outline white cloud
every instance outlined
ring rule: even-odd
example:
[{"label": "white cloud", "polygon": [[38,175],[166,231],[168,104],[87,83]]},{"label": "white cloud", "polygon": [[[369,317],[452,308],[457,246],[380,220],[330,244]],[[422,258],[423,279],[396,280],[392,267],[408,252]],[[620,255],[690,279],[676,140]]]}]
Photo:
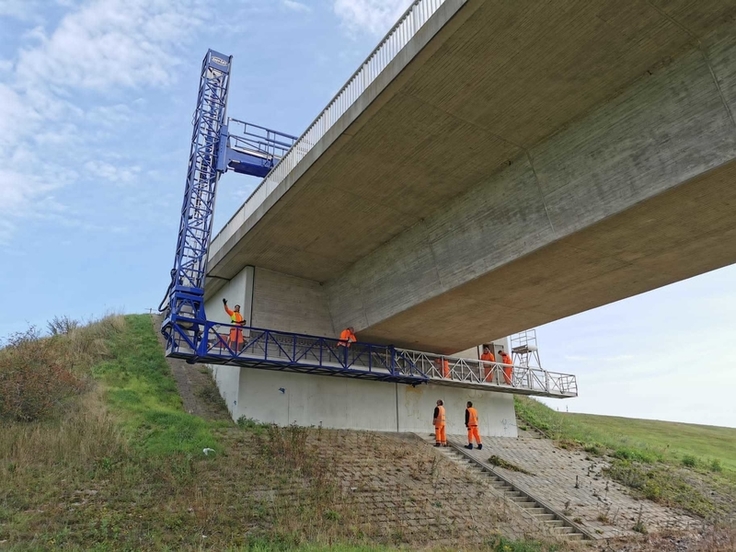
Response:
[{"label": "white cloud", "polygon": [[38,46],[21,50],[17,65],[17,76],[22,83],[43,83],[75,88],[108,89],[112,87],[160,86],[171,83],[178,61],[174,52],[200,20],[196,2],[126,0],[98,0],[87,4],[65,16],[50,34],[39,28],[32,30],[32,35],[39,42]]},{"label": "white cloud", "polygon": [[92,174],[94,178],[99,178],[107,180],[114,183],[121,184],[129,183],[135,181],[138,177],[141,170],[139,166],[125,167],[116,165],[103,161],[92,160],[85,163],[85,170]]},{"label": "white cloud", "polygon": [[85,116],[88,122],[106,127],[117,126],[132,121],[135,117],[134,111],[128,105],[122,104],[116,104],[114,105],[107,105],[95,107],[85,113]]},{"label": "white cloud", "polygon": [[0,82],[0,146],[4,150],[14,144],[24,125],[25,106],[22,98],[16,91]]},{"label": "white cloud", "polygon": [[367,32],[371,34],[378,35],[386,33],[411,3],[411,0],[334,0],[334,12],[351,32]]},{"label": "white cloud", "polygon": [[116,184],[125,184],[137,178],[140,168],[118,160],[111,164],[100,140],[135,118],[136,102],[124,103],[107,99],[120,96],[120,91],[168,87],[174,82],[180,62],[179,55],[194,30],[208,18],[201,6],[202,0],[89,0],[78,2],[58,0],[56,8],[62,12],[57,24],[47,29],[32,16],[33,1],[0,0],[0,13],[24,21],[29,28],[15,54],[0,61],[0,219],[4,220],[0,230],[0,237],[6,244],[21,218],[57,217],[65,206],[51,195],[57,190],[79,180],[79,169]]},{"label": "white cloud", "polygon": [[[38,211],[39,205],[35,204],[38,198],[48,194],[63,185],[63,179],[59,178],[56,183],[49,181],[29,171],[20,171],[12,169],[0,168],[0,213],[17,217],[31,214]],[[6,217],[6,231],[15,227]]]},{"label": "white cloud", "polygon": [[305,4],[294,0],[282,0],[282,4],[287,8],[294,11],[299,12],[310,12],[311,8]]}]

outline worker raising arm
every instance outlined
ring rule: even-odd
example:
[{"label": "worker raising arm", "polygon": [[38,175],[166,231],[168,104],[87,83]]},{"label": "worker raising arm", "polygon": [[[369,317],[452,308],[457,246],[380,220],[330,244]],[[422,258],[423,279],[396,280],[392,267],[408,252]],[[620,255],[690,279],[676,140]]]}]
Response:
[{"label": "worker raising arm", "polygon": [[[236,325],[243,326],[247,323],[240,312],[240,305],[235,305],[234,309],[230,309],[227,304],[227,300],[223,297],[222,301],[226,312],[230,317],[231,323]],[[237,350],[241,350],[243,343],[243,331],[238,328],[231,328],[228,341],[228,345]]]}]

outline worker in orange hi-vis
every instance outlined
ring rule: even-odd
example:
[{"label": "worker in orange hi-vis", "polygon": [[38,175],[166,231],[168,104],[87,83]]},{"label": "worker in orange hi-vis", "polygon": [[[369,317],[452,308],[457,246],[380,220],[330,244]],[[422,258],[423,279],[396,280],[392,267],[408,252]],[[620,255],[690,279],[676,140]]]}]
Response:
[{"label": "worker in orange hi-vis", "polygon": [[504,379],[506,385],[512,385],[513,367],[513,360],[505,351],[501,350],[500,353],[501,357],[501,361],[504,365],[503,367]]},{"label": "worker in orange hi-vis", "polygon": [[443,401],[441,399],[437,401],[433,416],[433,424],[435,428],[435,447],[447,446],[446,433],[446,429],[445,425],[446,421],[445,416],[445,409],[443,405]]},{"label": "worker in orange hi-vis", "polygon": [[450,378],[450,371],[449,362],[446,358],[442,357],[436,360],[437,367],[439,370],[443,378]]},{"label": "worker in orange hi-vis", "polygon": [[[247,323],[240,312],[240,305],[235,305],[234,309],[230,309],[227,304],[227,300],[224,298],[222,299],[225,311],[230,317],[231,323],[239,326],[243,326]],[[228,346],[238,351],[242,348],[243,342],[243,331],[239,328],[231,328],[228,340]]]},{"label": "worker in orange hi-vis", "polygon": [[[348,353],[351,343],[358,341],[354,332],[354,328],[352,326],[345,329],[341,332],[339,340],[337,344],[338,350],[344,350],[344,361],[347,366],[348,360]],[[340,347],[344,347],[344,349],[340,349]]]},{"label": "worker in orange hi-vis", "polygon": [[[480,357],[480,360],[483,361],[492,363],[495,362],[495,357],[491,351],[489,345],[483,345],[483,352]],[[492,382],[492,377],[494,365],[485,364],[483,365],[484,373],[484,382]]]},{"label": "worker in orange hi-vis", "polygon": [[468,433],[468,444],[465,448],[472,450],[473,448],[473,439],[476,442],[478,450],[482,450],[482,443],[478,428],[478,412],[473,406],[473,402],[468,401],[466,406],[467,406],[465,413],[465,423]]}]

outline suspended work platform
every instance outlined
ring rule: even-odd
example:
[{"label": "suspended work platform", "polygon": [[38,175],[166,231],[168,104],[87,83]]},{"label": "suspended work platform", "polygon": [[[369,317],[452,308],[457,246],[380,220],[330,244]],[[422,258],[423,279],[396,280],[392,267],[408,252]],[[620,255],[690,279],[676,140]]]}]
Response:
[{"label": "suspended work platform", "polygon": [[507,393],[563,398],[576,397],[578,393],[575,375],[549,372],[540,368],[507,365],[396,348],[392,346],[358,342],[346,347],[337,339],[251,327],[209,322],[202,324],[171,323],[168,319],[163,325],[162,330],[167,339],[167,355],[192,362],[247,367],[259,369],[294,372],[409,384],[414,386],[426,383]]}]

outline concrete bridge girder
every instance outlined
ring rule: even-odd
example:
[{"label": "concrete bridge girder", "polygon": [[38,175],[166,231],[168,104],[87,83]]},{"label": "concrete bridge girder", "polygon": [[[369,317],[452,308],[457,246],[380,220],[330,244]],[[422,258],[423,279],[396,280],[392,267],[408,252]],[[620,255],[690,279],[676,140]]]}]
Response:
[{"label": "concrete bridge girder", "polygon": [[696,50],[653,75],[642,79],[626,93],[555,136],[521,155],[508,167],[354,264],[349,270],[326,285],[335,326],[357,322],[369,339],[446,352],[476,344],[483,336],[501,336],[664,285],[736,261],[736,245],[722,238],[736,230],[736,189],[732,186],[736,156],[736,127],[731,115],[736,108],[736,75],[727,60],[736,59],[736,37],[729,36],[713,44],[709,60]]},{"label": "concrete bridge girder", "polygon": [[[345,118],[286,183],[252,216],[220,237],[210,259],[210,275],[231,279],[247,265],[255,265],[253,324],[328,335],[354,324],[362,339],[448,353],[682,279],[736,261],[736,241],[723,239],[735,232],[732,183],[736,156],[736,34],[733,30],[734,1],[500,3],[452,0],[410,50]],[[219,291],[220,280],[208,281],[209,298]]]}]

